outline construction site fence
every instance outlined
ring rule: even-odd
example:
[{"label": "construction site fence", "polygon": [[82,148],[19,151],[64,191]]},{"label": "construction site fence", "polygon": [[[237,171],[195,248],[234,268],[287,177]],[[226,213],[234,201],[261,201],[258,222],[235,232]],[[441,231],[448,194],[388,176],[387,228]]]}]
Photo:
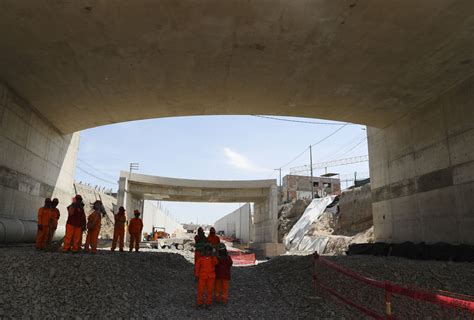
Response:
[{"label": "construction site fence", "polygon": [[315,253],[314,258],[314,272],[313,277],[315,290],[320,296],[329,295],[339,300],[354,311],[358,310],[361,314],[377,319],[474,319],[474,297],[460,294],[436,290],[425,290],[403,287],[388,281],[379,281],[365,276],[343,267]]}]

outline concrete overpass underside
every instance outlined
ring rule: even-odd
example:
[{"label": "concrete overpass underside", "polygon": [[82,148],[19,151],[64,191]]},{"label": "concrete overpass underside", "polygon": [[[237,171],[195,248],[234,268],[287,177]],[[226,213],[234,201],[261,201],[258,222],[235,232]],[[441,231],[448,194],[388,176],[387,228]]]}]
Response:
[{"label": "concrete overpass underside", "polygon": [[278,226],[277,189],[276,180],[249,180],[231,181],[178,179],[122,172],[119,179],[118,206],[124,206],[128,213],[129,217],[133,217],[133,213],[135,209],[143,210],[143,200],[157,200],[191,202],[254,202],[254,209],[253,228],[255,241],[261,243],[278,243],[278,235],[277,230]]},{"label": "concrete overpass underside", "polygon": [[168,0],[162,1],[140,0],[64,1],[0,0],[0,206],[0,241],[22,241],[33,238],[37,210],[45,196],[60,196],[63,211],[72,194],[78,138],[75,132],[96,126],[146,118],[194,115],[262,114],[311,117],[353,122],[369,125],[368,133],[376,240],[393,242],[414,241],[464,243],[474,244],[474,80],[474,2],[470,0],[335,1],[331,0],[266,1]]}]

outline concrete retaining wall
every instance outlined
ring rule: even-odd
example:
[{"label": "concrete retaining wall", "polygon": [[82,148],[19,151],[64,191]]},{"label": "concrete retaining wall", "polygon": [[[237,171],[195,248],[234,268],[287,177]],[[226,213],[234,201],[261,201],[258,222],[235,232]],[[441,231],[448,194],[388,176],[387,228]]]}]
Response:
[{"label": "concrete retaining wall", "polygon": [[368,132],[375,240],[398,243],[407,241],[432,243],[441,242],[474,244],[474,81],[473,77],[462,84],[441,95],[439,99],[427,103],[415,112],[405,115],[385,129],[369,128]]},{"label": "concrete retaining wall", "polygon": [[370,184],[349,190],[343,192],[340,197],[339,206],[339,217],[337,223],[337,228],[335,231],[337,234],[352,235],[370,228],[373,224],[372,208],[371,191]]},{"label": "concrete retaining wall", "polygon": [[0,83],[0,242],[17,242],[34,241],[36,230],[38,208],[42,206],[46,197],[57,197],[60,201],[60,208],[62,215],[57,234],[64,233],[64,225],[66,217],[65,208],[70,203],[74,192],[73,185],[79,138],[78,134],[63,135],[39,115],[34,108],[4,85]]},{"label": "concrete retaining wall", "polygon": [[151,233],[153,227],[160,227],[165,228],[165,232],[171,234],[179,232],[184,232],[182,225],[178,222],[165,214],[154,202],[150,201],[144,201],[143,218],[143,225],[144,223],[143,232]]},{"label": "concrete retaining wall", "polygon": [[235,237],[241,240],[242,243],[248,243],[252,240],[251,237],[252,233],[251,214],[251,206],[249,202],[241,207],[218,220],[214,224],[216,231],[224,231],[226,235]]}]

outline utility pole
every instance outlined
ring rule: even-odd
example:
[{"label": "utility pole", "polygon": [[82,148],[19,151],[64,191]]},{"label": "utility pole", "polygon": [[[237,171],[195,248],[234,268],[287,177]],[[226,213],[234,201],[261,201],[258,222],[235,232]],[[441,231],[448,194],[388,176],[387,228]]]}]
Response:
[{"label": "utility pole", "polygon": [[312,196],[311,198],[313,201],[314,197],[314,193],[313,176],[313,171],[312,154],[312,147],[310,144],[309,148],[310,154],[310,173],[311,177],[310,181],[311,185],[311,194]]},{"label": "utility pole", "polygon": [[281,171],[282,173],[282,168],[277,168],[279,169],[274,169],[275,171],[279,171],[279,184],[281,188],[282,185],[282,178]]},{"label": "utility pole", "polygon": [[130,174],[131,174],[133,170],[137,170],[140,169],[140,164],[137,162],[130,162],[130,171],[128,173],[128,177],[130,180]]}]

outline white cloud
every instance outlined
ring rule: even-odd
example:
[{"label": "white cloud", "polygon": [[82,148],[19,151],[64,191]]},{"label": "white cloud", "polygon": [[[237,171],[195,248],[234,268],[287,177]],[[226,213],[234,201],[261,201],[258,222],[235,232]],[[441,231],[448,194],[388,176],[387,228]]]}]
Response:
[{"label": "white cloud", "polygon": [[267,172],[271,171],[271,170],[259,166],[251,162],[248,158],[241,154],[227,147],[223,149],[225,155],[228,159],[228,163],[233,166],[240,169],[248,171],[259,172]]}]

